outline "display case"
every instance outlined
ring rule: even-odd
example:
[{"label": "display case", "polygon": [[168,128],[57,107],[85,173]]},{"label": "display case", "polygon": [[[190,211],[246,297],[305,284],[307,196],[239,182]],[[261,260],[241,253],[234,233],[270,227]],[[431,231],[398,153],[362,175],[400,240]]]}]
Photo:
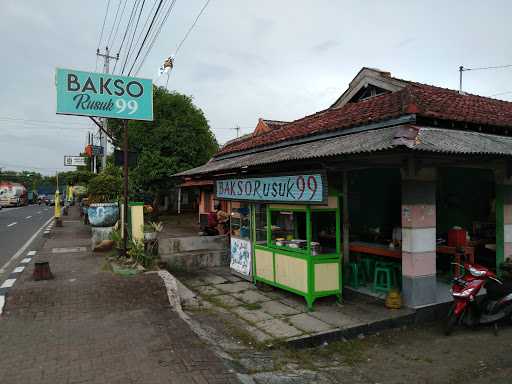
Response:
[{"label": "display case", "polygon": [[320,297],[334,295],[340,298],[342,283],[341,262],[340,209],[339,204],[340,198],[336,193],[328,197],[328,205],[267,204],[267,238],[266,245],[262,242],[254,245],[253,275],[254,280],[275,286],[300,295],[304,297],[307,303],[308,309],[312,310],[314,301]]},{"label": "display case", "polygon": [[249,204],[233,209],[230,216],[230,249],[231,253],[230,258],[230,269],[236,274],[244,278],[251,279],[252,255],[251,226],[251,210]]}]

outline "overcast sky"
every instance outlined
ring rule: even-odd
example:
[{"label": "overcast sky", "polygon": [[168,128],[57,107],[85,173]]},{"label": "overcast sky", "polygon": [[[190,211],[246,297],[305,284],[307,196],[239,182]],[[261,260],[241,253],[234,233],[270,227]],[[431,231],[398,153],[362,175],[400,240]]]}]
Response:
[{"label": "overcast sky", "polygon": [[[192,96],[196,105],[203,110],[219,142],[223,143],[237,135],[233,127],[239,125],[246,134],[255,127],[258,117],[280,120],[292,120],[328,107],[346,88],[349,82],[363,66],[375,67],[389,71],[396,77],[458,89],[458,66],[475,67],[512,64],[510,16],[512,12],[512,1],[466,1],[306,0],[212,0],[176,57],[175,67],[170,77],[169,88]],[[2,60],[0,76],[0,167],[7,169],[36,169],[47,175],[63,169],[63,155],[77,155],[83,149],[90,121],[84,117],[56,116],[55,108],[54,68],[59,67],[95,71],[95,54],[108,0],[73,1],[69,0],[0,0],[0,49]],[[204,0],[178,0],[138,77],[154,78],[161,86],[167,78],[157,78],[157,70],[164,58],[172,54],[204,4]],[[464,87],[466,91],[487,96],[510,91],[497,97],[512,101],[512,68],[497,70],[465,72]],[[104,33],[109,35],[119,0],[112,0]],[[126,16],[135,0],[127,0]],[[122,33],[120,29],[115,41],[119,44]],[[146,0],[148,8],[157,0]]]}]

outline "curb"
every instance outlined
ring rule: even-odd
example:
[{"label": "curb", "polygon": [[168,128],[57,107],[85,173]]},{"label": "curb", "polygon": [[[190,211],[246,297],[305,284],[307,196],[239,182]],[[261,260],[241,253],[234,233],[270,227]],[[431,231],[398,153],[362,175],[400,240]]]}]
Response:
[{"label": "curb", "polygon": [[[226,353],[218,347],[216,343],[201,326],[189,317],[183,310],[181,304],[181,298],[179,294],[178,281],[175,277],[166,270],[159,270],[157,273],[163,281],[166,288],[167,293],[170,305],[178,314],[180,318],[188,324],[194,333],[202,339],[206,341],[215,354],[228,364],[228,368],[231,372],[235,373],[242,384],[255,384],[255,381],[249,375],[238,373],[233,367],[233,359]],[[152,274],[156,272],[148,272]]]},{"label": "curb", "polygon": [[8,291],[13,287],[15,283],[18,278],[35,256],[37,252],[32,250],[27,253],[25,258],[22,259],[19,263],[8,276],[6,280],[0,285],[0,315],[2,315],[5,304]]}]

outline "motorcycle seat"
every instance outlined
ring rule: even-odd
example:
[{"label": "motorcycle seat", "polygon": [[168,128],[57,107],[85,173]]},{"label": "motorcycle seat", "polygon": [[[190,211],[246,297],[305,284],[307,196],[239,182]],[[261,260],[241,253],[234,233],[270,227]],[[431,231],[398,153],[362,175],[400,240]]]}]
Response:
[{"label": "motorcycle seat", "polygon": [[502,285],[492,280],[486,285],[487,294],[489,299],[494,300],[498,300],[509,294],[512,294],[512,281],[504,281]]}]

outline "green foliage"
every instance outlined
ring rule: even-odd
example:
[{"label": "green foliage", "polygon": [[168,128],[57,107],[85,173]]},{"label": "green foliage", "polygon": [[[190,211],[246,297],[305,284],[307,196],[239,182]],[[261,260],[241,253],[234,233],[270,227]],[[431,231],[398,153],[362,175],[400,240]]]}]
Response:
[{"label": "green foliage", "polygon": [[90,179],[88,186],[89,198],[89,203],[98,203],[103,202],[116,201],[121,194],[122,188],[122,180],[115,170],[109,170],[108,167],[105,171]]},{"label": "green foliage", "polygon": [[121,229],[117,228],[118,229],[113,230],[110,235],[110,239],[114,242],[114,248],[119,249],[121,249],[123,244],[122,245],[123,241],[121,233]]},{"label": "green foliage", "polygon": [[[128,128],[129,150],[139,152],[137,167],[131,170],[130,177],[133,183],[132,188],[157,195],[162,191],[166,191],[174,186],[174,180],[170,177],[176,173],[203,164],[208,161],[218,148],[218,144],[209,128],[208,123],[202,111],[193,104],[190,97],[174,92],[169,92],[163,88],[154,88],[154,115],[156,119],[152,122],[130,121]],[[114,144],[122,149],[123,137],[123,129],[121,123],[115,120],[109,120],[109,129],[114,139]]]},{"label": "green foliage", "polygon": [[132,259],[141,265],[145,268],[148,268],[152,266],[154,260],[152,255],[146,253],[144,247],[144,242],[142,241],[132,240],[130,248],[127,253]]}]

